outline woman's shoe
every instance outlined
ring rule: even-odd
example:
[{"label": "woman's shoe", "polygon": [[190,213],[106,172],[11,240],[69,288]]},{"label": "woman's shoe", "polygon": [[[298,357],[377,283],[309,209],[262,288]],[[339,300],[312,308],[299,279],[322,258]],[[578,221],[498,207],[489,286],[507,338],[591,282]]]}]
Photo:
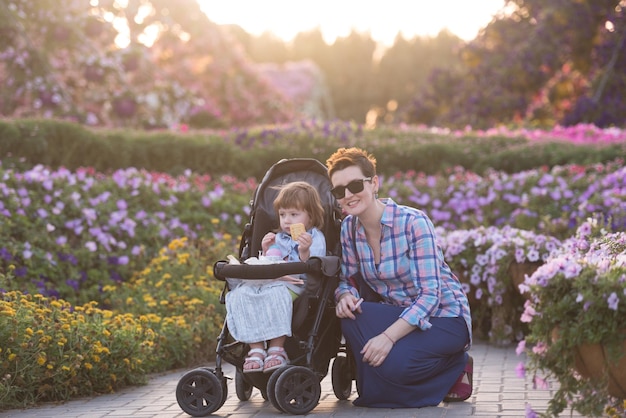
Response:
[{"label": "woman's shoe", "polygon": [[443,400],[445,402],[461,402],[467,400],[471,396],[473,389],[473,358],[469,355],[465,368],[449,392]]}]

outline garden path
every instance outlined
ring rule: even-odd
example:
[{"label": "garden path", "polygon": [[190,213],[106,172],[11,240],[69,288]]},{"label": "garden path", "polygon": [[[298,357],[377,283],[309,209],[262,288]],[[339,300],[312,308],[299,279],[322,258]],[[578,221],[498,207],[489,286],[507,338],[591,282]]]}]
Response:
[{"label": "garden path", "polygon": [[[374,409],[354,407],[350,401],[356,397],[355,391],[347,402],[338,400],[333,393],[330,374],[322,381],[322,393],[319,405],[305,416],[324,418],[334,417],[397,418],[415,417],[426,418],[444,417],[448,418],[477,417],[489,418],[502,417],[525,417],[527,403],[531,404],[534,410],[540,412],[545,411],[553,390],[534,389],[530,377],[521,378],[516,375],[515,368],[522,359],[515,354],[515,346],[499,347],[476,341],[470,352],[474,359],[474,393],[468,401],[460,403],[441,404],[435,407],[416,409]],[[180,370],[152,376],[146,386],[126,388],[116,393],[71,401],[60,405],[44,405],[24,410],[12,410],[0,412],[0,418],[84,418],[139,417],[188,417],[177,404],[175,391],[178,381],[187,370]],[[246,402],[238,401],[233,380],[229,380],[228,397],[224,405],[211,416],[240,418],[247,417],[261,418],[287,415],[279,413],[270,403],[263,400],[259,391],[255,389],[250,400]],[[226,375],[234,378],[234,367],[225,363],[224,370]],[[574,413],[572,417],[582,417]]]}]

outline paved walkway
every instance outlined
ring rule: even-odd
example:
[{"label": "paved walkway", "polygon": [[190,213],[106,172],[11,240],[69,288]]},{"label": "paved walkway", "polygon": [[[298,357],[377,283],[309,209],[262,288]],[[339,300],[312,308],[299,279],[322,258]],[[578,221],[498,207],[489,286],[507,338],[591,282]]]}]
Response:
[{"label": "paved walkway", "polygon": [[[376,409],[354,407],[351,402],[356,396],[355,391],[347,402],[338,400],[333,393],[330,374],[322,381],[322,392],[319,404],[306,417],[388,417],[392,418],[409,417],[433,418],[437,417],[458,418],[471,416],[480,417],[524,417],[527,403],[531,404],[536,412],[544,412],[552,392],[548,390],[533,389],[529,378],[523,379],[516,376],[515,368],[521,359],[516,356],[514,347],[500,348],[477,342],[470,352],[474,359],[474,393],[468,401],[460,403],[442,404],[438,406],[418,409]],[[188,417],[177,404],[175,392],[178,381],[187,370],[181,370],[165,374],[153,376],[146,386],[127,388],[116,393],[72,401],[58,405],[45,405],[25,410],[13,410],[0,412],[0,418],[16,417],[23,418],[86,418],[115,417]],[[259,417],[289,416],[279,412],[268,402],[264,401],[259,391],[255,388],[249,401],[243,402],[238,399],[235,393],[234,380],[229,380],[228,397],[224,405],[211,416],[218,417]],[[223,369],[227,376],[234,377],[234,367],[225,363]]]}]

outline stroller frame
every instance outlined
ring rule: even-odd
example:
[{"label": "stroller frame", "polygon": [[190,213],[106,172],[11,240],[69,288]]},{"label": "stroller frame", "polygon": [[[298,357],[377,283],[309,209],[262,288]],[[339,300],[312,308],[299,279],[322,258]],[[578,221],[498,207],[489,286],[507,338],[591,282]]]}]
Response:
[{"label": "stroller frame", "polygon": [[351,395],[354,370],[353,362],[342,340],[339,321],[334,312],[334,293],[340,269],[340,251],[339,234],[342,214],[330,191],[332,187],[325,166],[314,158],[281,159],[269,169],[255,191],[251,206],[250,220],[245,226],[240,243],[239,258],[241,262],[258,253],[263,234],[278,227],[273,208],[273,201],[278,191],[273,187],[293,181],[307,181],[318,189],[325,211],[324,231],[329,255],[322,257],[312,257],[306,262],[292,262],[269,265],[232,264],[221,259],[214,264],[214,277],[225,282],[220,300],[223,304],[229,288],[226,278],[259,279],[277,278],[286,275],[307,274],[306,289],[294,302],[292,325],[293,336],[286,339],[285,347],[290,359],[288,364],[270,373],[243,373],[243,365],[249,345],[233,339],[225,320],[217,340],[215,368],[199,367],[184,374],[176,388],[177,401],[182,410],[193,416],[207,416],[222,407],[228,396],[227,380],[232,378],[225,376],[222,367],[223,360],[236,367],[235,382],[236,393],[240,401],[248,401],[255,387],[259,389],[263,398],[281,412],[298,415],[308,413],[318,405],[321,395],[321,381],[327,374],[330,360],[334,358],[332,369],[332,385],[335,396],[342,401]]}]

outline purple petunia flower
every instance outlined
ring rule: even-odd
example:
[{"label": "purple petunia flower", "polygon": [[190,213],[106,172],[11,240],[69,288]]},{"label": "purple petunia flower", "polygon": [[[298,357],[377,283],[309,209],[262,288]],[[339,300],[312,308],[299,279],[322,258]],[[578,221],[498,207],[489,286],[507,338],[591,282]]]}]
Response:
[{"label": "purple petunia flower", "polygon": [[607,301],[610,310],[611,309],[617,312],[618,308],[619,298],[615,292],[612,292],[608,298]]},{"label": "purple petunia flower", "polygon": [[539,418],[539,415],[534,411],[530,405],[531,404],[526,404],[525,417],[526,418]]},{"label": "purple petunia flower", "polygon": [[0,258],[1,258],[6,261],[11,261],[13,258],[12,254],[5,248],[3,247],[1,248],[0,249]]},{"label": "purple petunia flower", "polygon": [[68,279],[67,281],[66,279],[66,284],[73,288],[76,291],[80,290],[79,289],[79,282],[76,280],[72,279]]},{"label": "purple petunia flower", "polygon": [[121,199],[116,202],[117,208],[121,211],[126,211],[128,206],[126,201]]}]

